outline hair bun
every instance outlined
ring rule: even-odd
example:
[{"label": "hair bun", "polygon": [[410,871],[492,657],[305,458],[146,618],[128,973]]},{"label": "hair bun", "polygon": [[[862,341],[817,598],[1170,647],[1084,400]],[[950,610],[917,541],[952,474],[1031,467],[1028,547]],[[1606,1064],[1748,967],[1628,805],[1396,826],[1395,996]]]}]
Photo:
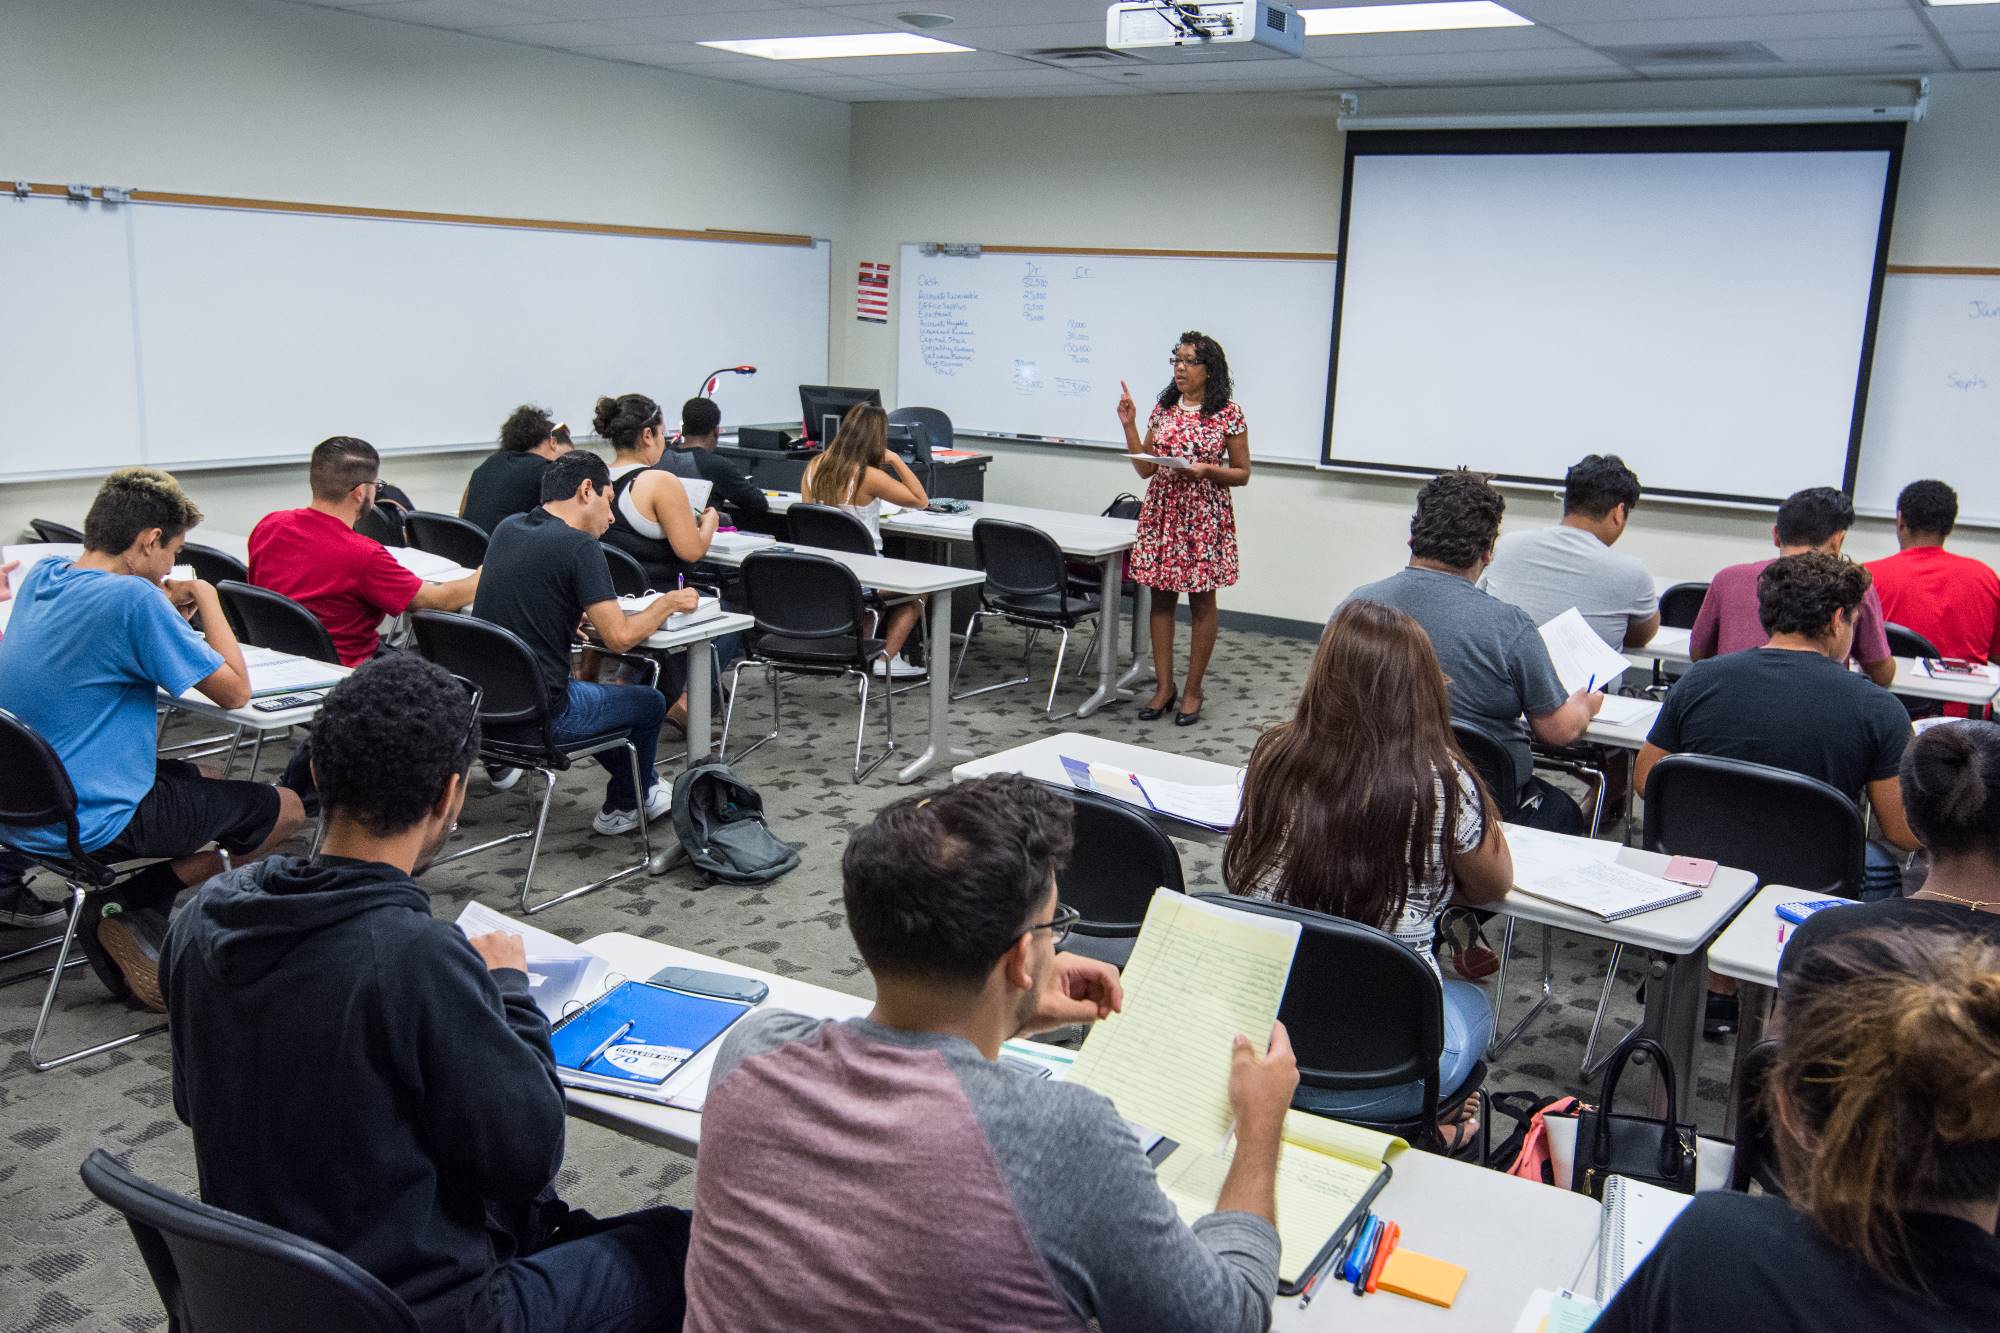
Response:
[{"label": "hair bun", "polygon": [[601,437],[608,437],[618,415],[619,407],[619,400],[609,396],[602,396],[597,399],[594,412],[593,425],[595,433]]}]

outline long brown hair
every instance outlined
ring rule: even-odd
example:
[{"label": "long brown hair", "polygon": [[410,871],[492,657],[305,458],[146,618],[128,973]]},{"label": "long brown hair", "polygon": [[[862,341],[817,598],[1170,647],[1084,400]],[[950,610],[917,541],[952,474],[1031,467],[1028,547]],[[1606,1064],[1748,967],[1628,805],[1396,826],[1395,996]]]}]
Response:
[{"label": "long brown hair", "polygon": [[883,464],[887,450],[887,415],[884,409],[870,404],[858,404],[848,410],[834,439],[811,467],[802,483],[803,498],[810,502],[838,505],[854,503],[854,492],[866,470]]},{"label": "long brown hair", "polygon": [[1810,951],[1786,978],[1779,1009],[1779,1051],[1763,1090],[1768,1120],[1774,1127],[1787,1194],[1826,1238],[1893,1283],[1922,1292],[1906,1216],[1947,1203],[1990,1201],[2000,1194],[2000,947],[1953,931],[1870,929],[1839,936]]},{"label": "long brown hair", "polygon": [[1463,797],[1455,773],[1467,774],[1487,806],[1483,788],[1453,738],[1444,676],[1427,635],[1409,615],[1377,603],[1358,601],[1343,606],[1324,633],[1293,718],[1266,731],[1252,751],[1238,821],[1229,836],[1223,864],[1225,882],[1238,894],[1270,887],[1279,901],[1387,928],[1399,918],[1414,884],[1441,877],[1434,828],[1455,829]]}]

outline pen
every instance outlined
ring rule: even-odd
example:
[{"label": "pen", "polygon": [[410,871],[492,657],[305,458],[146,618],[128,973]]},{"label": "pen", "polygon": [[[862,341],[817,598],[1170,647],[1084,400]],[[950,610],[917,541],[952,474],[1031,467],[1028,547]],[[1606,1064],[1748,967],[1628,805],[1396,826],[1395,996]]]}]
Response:
[{"label": "pen", "polygon": [[1157,812],[1158,808],[1146,791],[1137,773],[1127,774],[1133,784],[1147,804],[1149,808]]},{"label": "pen", "polygon": [[1585,692],[1586,694],[1594,691],[1595,681],[1595,677],[1593,673],[1588,679]]},{"label": "pen", "polygon": [[579,1071],[586,1070],[587,1066],[605,1054],[608,1049],[635,1026],[635,1020],[628,1020],[615,1030],[599,1045],[577,1067]]},{"label": "pen", "polygon": [[676,575],[676,581],[677,591],[685,589],[685,574],[681,573]]},{"label": "pen", "polygon": [[1377,1215],[1370,1213],[1365,1220],[1354,1242],[1349,1249],[1341,1273],[1342,1281],[1353,1282],[1363,1275],[1368,1256],[1372,1251],[1373,1238],[1378,1234],[1381,1222]]},{"label": "pen", "polygon": [[1305,1285],[1300,1298],[1300,1309],[1307,1307],[1328,1275],[1337,1269],[1346,1250],[1347,1242],[1343,1240],[1339,1245],[1335,1246],[1315,1269]]},{"label": "pen", "polygon": [[1400,1225],[1391,1221],[1388,1225],[1386,1233],[1379,1245],[1368,1272],[1365,1285],[1366,1292],[1372,1293],[1377,1290],[1380,1277],[1388,1259],[1398,1243],[1400,1236]]}]

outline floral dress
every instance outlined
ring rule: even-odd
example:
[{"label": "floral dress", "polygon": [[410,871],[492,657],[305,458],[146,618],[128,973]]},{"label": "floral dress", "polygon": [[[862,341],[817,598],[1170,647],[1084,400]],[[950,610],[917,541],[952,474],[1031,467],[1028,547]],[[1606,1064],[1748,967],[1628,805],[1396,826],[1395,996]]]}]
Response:
[{"label": "floral dress", "polygon": [[[1149,480],[1128,568],[1134,582],[1165,591],[1203,592],[1235,584],[1239,571],[1238,545],[1229,488],[1181,470],[1160,467]],[[1154,407],[1146,427],[1153,437],[1152,452],[1193,462],[1228,465],[1227,437],[1247,431],[1243,412],[1233,400],[1212,417],[1179,407]]]}]

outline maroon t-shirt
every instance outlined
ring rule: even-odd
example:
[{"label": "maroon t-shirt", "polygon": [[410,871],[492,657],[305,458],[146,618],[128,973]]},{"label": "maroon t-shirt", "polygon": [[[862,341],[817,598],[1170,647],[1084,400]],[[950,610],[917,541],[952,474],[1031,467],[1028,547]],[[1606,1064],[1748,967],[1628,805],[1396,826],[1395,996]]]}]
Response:
[{"label": "maroon t-shirt", "polygon": [[[1759,618],[1757,578],[1775,558],[1724,567],[1712,580],[1690,635],[1690,653],[1696,660],[1764,646],[1770,639]],[[1864,664],[1873,664],[1890,658],[1881,602],[1871,586],[1857,610],[1852,658]]]}]

